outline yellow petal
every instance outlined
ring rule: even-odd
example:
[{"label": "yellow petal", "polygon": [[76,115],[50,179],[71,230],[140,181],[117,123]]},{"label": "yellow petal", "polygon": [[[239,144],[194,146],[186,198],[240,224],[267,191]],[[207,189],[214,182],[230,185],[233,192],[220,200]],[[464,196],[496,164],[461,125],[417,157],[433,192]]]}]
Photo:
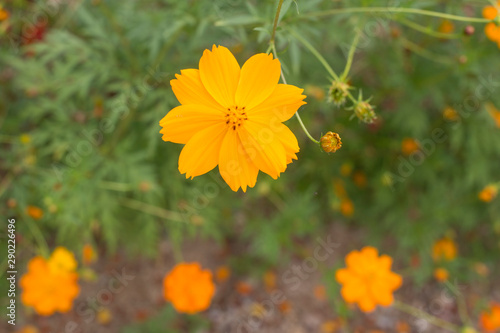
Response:
[{"label": "yellow petal", "polygon": [[393,262],[392,258],[386,255],[382,255],[378,260],[379,262],[379,269],[381,270],[385,270],[389,271],[391,269],[392,263]]},{"label": "yellow petal", "polygon": [[253,56],[246,61],[241,70],[240,79],[236,92],[235,101],[237,106],[243,106],[250,109],[259,104],[269,97],[275,89],[278,83],[281,71],[280,63],[278,59],[274,59],[271,54],[260,53]]},{"label": "yellow petal", "polygon": [[247,120],[239,131],[241,140],[253,163],[261,170],[275,179],[279,178],[280,173],[286,171],[286,152],[279,138],[279,134],[276,134],[271,128],[255,122]]},{"label": "yellow petal", "polygon": [[215,100],[225,108],[235,106],[235,101],[234,99],[240,76],[240,68],[236,60],[230,51],[226,48],[222,46],[217,47],[214,45],[211,51],[205,50],[199,62],[199,71],[201,80],[206,89]]},{"label": "yellow petal", "polygon": [[178,100],[182,104],[195,104],[208,106],[215,109],[223,108],[209,93],[204,86],[200,77],[199,70],[195,69],[186,69],[181,71],[181,75],[176,74],[176,79],[170,81],[172,89]]},{"label": "yellow petal", "polygon": [[163,134],[162,140],[169,141],[176,143],[186,144],[195,134],[208,127],[217,123],[223,123],[223,112],[203,105],[193,105],[181,105],[171,110],[160,122],[160,126],[164,128],[159,132]]},{"label": "yellow petal", "polygon": [[374,310],[376,306],[376,304],[374,300],[370,297],[364,297],[358,301],[358,305],[360,309],[364,312],[370,312]]},{"label": "yellow petal", "polygon": [[297,139],[292,131],[285,125],[275,119],[274,118],[274,122],[268,122],[262,118],[258,118],[255,122],[260,123],[264,125],[268,125],[271,130],[277,135],[285,150],[286,154],[286,164],[292,163],[292,160],[298,160],[296,155],[300,150]]},{"label": "yellow petal", "polygon": [[222,123],[211,126],[205,129],[200,131],[189,140],[182,150],[179,159],[179,170],[181,174],[186,174],[186,178],[199,176],[208,172],[217,166],[222,142],[228,128]]},{"label": "yellow petal", "polygon": [[254,108],[248,111],[249,118],[252,119],[256,118],[263,119],[276,119],[280,122],[283,122],[291,118],[296,112],[300,106],[301,106],[307,103],[302,100],[307,96],[302,95],[303,90],[292,85],[278,84],[268,98]]},{"label": "yellow petal", "polygon": [[350,281],[355,277],[351,271],[347,269],[338,269],[335,274],[335,277],[336,281],[342,284],[348,283]]},{"label": "yellow petal", "polygon": [[343,286],[341,290],[341,294],[345,301],[349,303],[352,303],[358,301],[366,296],[367,289],[365,284],[364,284],[358,279],[349,282]]},{"label": "yellow petal", "polygon": [[384,306],[388,306],[392,304],[394,300],[393,297],[391,290],[386,287],[386,286],[378,284],[375,284],[370,287],[371,296],[372,295],[374,300],[379,304]]},{"label": "yellow petal", "polygon": [[484,18],[492,20],[498,15],[498,12],[496,8],[492,6],[487,6],[483,8],[483,12],[482,13]]},{"label": "yellow petal", "polygon": [[245,193],[247,187],[253,187],[256,182],[258,172],[258,168],[254,165],[242,143],[237,132],[233,130],[228,130],[222,144],[219,156],[219,168],[220,174],[233,191],[237,191],[241,187]]},{"label": "yellow petal", "polygon": [[490,39],[492,41],[500,42],[500,27],[498,26],[494,23],[488,23],[485,27],[485,33],[489,40]]}]

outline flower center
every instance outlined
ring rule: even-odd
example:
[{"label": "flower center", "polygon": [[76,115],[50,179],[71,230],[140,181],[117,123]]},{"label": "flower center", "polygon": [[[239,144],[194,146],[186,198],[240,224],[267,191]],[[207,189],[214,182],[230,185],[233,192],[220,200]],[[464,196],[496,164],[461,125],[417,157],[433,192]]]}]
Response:
[{"label": "flower center", "polygon": [[224,118],[227,125],[234,130],[235,130],[239,127],[240,127],[244,120],[249,120],[245,111],[245,107],[241,107],[235,106],[233,107],[228,107]]}]

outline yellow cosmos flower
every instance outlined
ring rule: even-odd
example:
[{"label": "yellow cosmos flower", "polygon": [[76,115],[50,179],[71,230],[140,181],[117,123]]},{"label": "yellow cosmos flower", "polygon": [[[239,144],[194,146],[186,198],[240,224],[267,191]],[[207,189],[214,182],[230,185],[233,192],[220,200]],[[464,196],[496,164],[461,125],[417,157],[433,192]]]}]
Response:
[{"label": "yellow cosmos flower", "polygon": [[386,255],[379,256],[377,248],[367,246],[359,251],[351,251],[345,258],[347,268],[337,269],[335,276],[336,280],[342,285],[341,295],[348,304],[357,303],[360,309],[364,312],[370,312],[374,310],[377,305],[386,306],[390,306],[393,302],[393,292],[402,285],[402,277],[391,271],[392,262],[392,258]]},{"label": "yellow cosmos flower", "polygon": [[248,59],[241,68],[232,53],[225,47],[213,45],[212,51],[205,50],[199,62],[199,69],[190,69],[182,70],[171,83],[173,91],[181,105],[173,109],[160,121],[162,140],[185,145],[179,157],[179,172],[191,178],[207,173],[218,165],[220,174],[234,192],[241,187],[243,191],[255,185],[259,170],[276,179],[296,157],[299,147],[295,135],[282,123],[292,117],[301,105],[305,104],[303,90],[292,85],[278,84],[281,68],[280,61],[269,54],[257,54]]},{"label": "yellow cosmos flower", "polygon": [[59,246],[54,251],[48,260],[48,266],[52,272],[57,273],[70,273],[76,270],[77,262],[73,253],[63,247]]},{"label": "yellow cosmos flower", "polygon": [[[500,47],[500,27],[496,23],[490,22],[485,27],[485,33],[487,37],[487,38],[494,42],[497,42],[499,47]],[[498,8],[499,6],[500,8],[500,1],[497,1],[497,7],[493,6],[485,6],[482,13],[484,18],[492,20],[494,20],[499,14]]]},{"label": "yellow cosmos flower", "polygon": [[456,243],[450,239],[445,237],[445,238],[440,239],[435,242],[432,248],[432,258],[436,261],[451,261],[455,259],[457,255],[458,251]]}]

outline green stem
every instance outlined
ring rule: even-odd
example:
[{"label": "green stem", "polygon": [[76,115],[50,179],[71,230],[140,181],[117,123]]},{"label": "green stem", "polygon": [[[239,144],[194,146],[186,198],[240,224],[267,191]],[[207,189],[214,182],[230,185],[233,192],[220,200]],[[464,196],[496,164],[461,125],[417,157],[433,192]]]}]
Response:
[{"label": "green stem", "polygon": [[169,220],[179,222],[183,222],[182,216],[178,213],[174,212],[152,205],[137,200],[131,199],[123,198],[120,203],[124,206],[133,209],[155,216]]},{"label": "green stem", "polygon": [[462,322],[468,324],[470,324],[470,319],[467,311],[467,307],[466,302],[461,292],[452,284],[448,281],[445,281],[445,285],[454,293],[457,298],[457,303],[459,316]]},{"label": "green stem", "polygon": [[282,6],[284,0],[279,0],[279,1],[275,17],[271,37],[269,42],[270,44],[274,44],[275,42],[275,35],[278,24],[280,13]]},{"label": "green stem", "polygon": [[290,33],[292,35],[304,45],[318,60],[324,67],[331,76],[337,81],[340,80],[338,76],[325,59],[314,47],[314,46],[301,36],[292,29],[287,29]]},{"label": "green stem", "polygon": [[132,188],[130,184],[120,183],[118,182],[102,181],[99,184],[99,188],[115,191],[121,192],[125,192],[132,191]]},{"label": "green stem", "polygon": [[455,39],[460,37],[460,34],[452,34],[437,32],[433,30],[428,27],[425,27],[409,20],[404,18],[397,18],[395,20],[415,30],[436,38]]},{"label": "green stem", "polygon": [[443,320],[437,317],[431,315],[426,312],[419,309],[410,305],[406,304],[396,300],[394,303],[394,307],[408,314],[416,317],[421,318],[427,321],[433,325],[454,332],[460,332],[460,327]]},{"label": "green stem", "polygon": [[306,14],[301,15],[300,17],[305,18],[320,17],[338,14],[347,13],[384,13],[388,14],[397,13],[402,13],[415,14],[434,17],[437,17],[450,20],[460,21],[474,23],[485,23],[493,21],[489,19],[460,16],[421,9],[413,8],[387,7],[353,7],[351,8],[347,8],[335,9],[318,12],[313,12]]},{"label": "green stem", "polygon": [[29,229],[35,239],[36,242],[43,257],[47,258],[48,257],[50,252],[49,247],[41,231],[38,227],[31,219],[27,218],[25,222]]},{"label": "green stem", "polygon": [[347,62],[343,73],[341,77],[341,81],[346,79],[351,67],[355,51],[361,35],[361,31],[359,30],[358,30],[349,51]]},{"label": "green stem", "polygon": [[400,37],[400,40],[403,46],[418,55],[431,61],[433,61],[444,64],[448,64],[452,63],[448,58],[437,55],[431,52],[404,38]]}]

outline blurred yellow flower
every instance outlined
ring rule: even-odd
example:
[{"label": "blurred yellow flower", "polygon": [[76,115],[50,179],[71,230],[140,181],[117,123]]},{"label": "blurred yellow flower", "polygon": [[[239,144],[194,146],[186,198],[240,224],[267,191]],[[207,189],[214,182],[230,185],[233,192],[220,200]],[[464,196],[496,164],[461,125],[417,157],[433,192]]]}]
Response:
[{"label": "blurred yellow flower", "polygon": [[102,325],[106,325],[110,323],[112,319],[112,315],[110,310],[109,309],[104,307],[105,308],[100,308],[97,312],[97,319],[98,323]]},{"label": "blurred yellow flower", "polygon": [[325,96],[325,90],[322,88],[317,86],[311,85],[306,85],[305,88],[305,93],[307,96],[311,96],[317,100],[321,101],[324,100]]},{"label": "blurred yellow flower", "polygon": [[162,140],[185,145],[179,157],[179,172],[191,178],[207,173],[218,165],[220,174],[234,192],[241,188],[245,192],[247,188],[255,185],[259,170],[276,179],[297,156],[299,149],[296,137],[283,122],[292,117],[301,105],[305,104],[303,90],[292,85],[278,84],[281,72],[281,63],[270,54],[257,54],[248,59],[241,69],[232,53],[226,47],[213,45],[212,51],[205,50],[199,62],[199,69],[185,69],[170,82],[174,93],[181,105],[173,109],[160,121]]},{"label": "blurred yellow flower", "polygon": [[69,273],[74,272],[77,266],[77,262],[73,253],[63,247],[57,247],[53,252],[47,262],[50,270],[55,273]]},{"label": "blurred yellow flower", "polygon": [[31,136],[28,134],[22,134],[19,138],[20,142],[24,144],[27,144],[31,142]]},{"label": "blurred yellow flower", "polygon": [[416,140],[412,138],[406,138],[402,140],[401,149],[404,155],[410,155],[414,152],[419,150],[420,148],[420,146]]},{"label": "blurred yellow flower", "polygon": [[33,307],[36,312],[41,315],[47,316],[51,315],[57,311],[63,313],[68,312],[72,307],[73,300],[78,296],[80,289],[78,285],[78,274],[71,272],[58,270],[54,271],[49,267],[49,263],[41,256],[37,256],[29,261],[28,266],[28,272],[23,275],[20,280],[20,285],[22,289],[21,300],[24,305]]},{"label": "blurred yellow flower", "polygon": [[352,251],[346,256],[345,260],[347,268],[336,270],[336,280],[342,285],[341,294],[345,301],[350,304],[356,303],[363,312],[370,312],[374,310],[377,305],[388,306],[393,303],[393,292],[402,285],[402,280],[401,276],[391,271],[392,262],[392,258],[386,255],[378,256],[378,251],[375,247],[366,246],[360,251]]},{"label": "blurred yellow flower", "polygon": [[212,273],[208,270],[203,270],[198,262],[191,263],[181,263],[176,265],[165,277],[163,281],[164,291],[164,297],[167,301],[171,302],[173,306],[178,312],[192,314],[203,311],[209,308],[213,296],[215,291],[215,286],[212,279]]},{"label": "blurred yellow flower", "polygon": [[[497,43],[500,48],[500,26],[493,22],[489,22],[485,27],[485,33],[488,39],[492,41]],[[498,17],[499,13],[497,8],[493,6],[487,6],[483,8],[483,12],[482,13],[484,18],[488,19],[493,20]],[[500,1],[497,1],[497,6],[500,6]]]},{"label": "blurred yellow flower", "polygon": [[31,217],[36,220],[41,219],[43,216],[43,210],[38,207],[30,205],[28,205],[26,209],[26,213]]},{"label": "blurred yellow flower", "polygon": [[439,267],[440,268],[436,268],[433,273],[434,276],[437,281],[442,282],[447,281],[449,277],[449,272],[445,268]]},{"label": "blurred yellow flower", "polygon": [[352,164],[348,162],[344,162],[341,166],[340,168],[340,172],[342,176],[346,177],[350,175],[353,169],[353,165]]},{"label": "blurred yellow flower", "polygon": [[450,121],[456,121],[460,118],[458,113],[454,108],[447,106],[443,111],[443,118]]},{"label": "blurred yellow flower", "polygon": [[276,288],[276,274],[272,271],[266,271],[264,274],[263,279],[264,285],[267,291],[270,292]]},{"label": "blurred yellow flower", "polygon": [[480,320],[480,326],[487,332],[495,332],[500,329],[500,304],[496,303],[491,303],[489,311],[485,311],[481,313]]},{"label": "blurred yellow flower", "polygon": [[444,260],[446,261],[450,261],[456,258],[458,250],[456,245],[454,241],[450,239],[445,237],[435,242],[432,248],[432,258],[436,261]]},{"label": "blurred yellow flower", "polygon": [[498,188],[496,185],[490,184],[485,187],[479,192],[478,197],[481,201],[486,202],[490,202],[494,199],[495,199],[498,193]]}]

